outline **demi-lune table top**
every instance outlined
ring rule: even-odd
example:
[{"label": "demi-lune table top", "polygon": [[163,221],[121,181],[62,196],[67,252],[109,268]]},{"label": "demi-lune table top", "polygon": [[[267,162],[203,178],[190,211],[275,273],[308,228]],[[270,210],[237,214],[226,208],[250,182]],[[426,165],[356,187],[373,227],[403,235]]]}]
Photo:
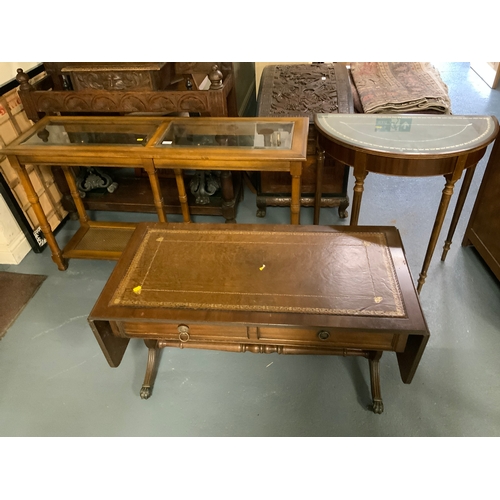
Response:
[{"label": "demi-lune table top", "polygon": [[441,156],[456,156],[462,152],[469,152],[482,148],[494,139],[498,131],[498,124],[495,118],[491,116],[426,115],[410,114],[316,114],[315,123],[318,129],[330,139],[355,149],[359,148],[374,154],[378,154],[386,156],[410,155]]}]

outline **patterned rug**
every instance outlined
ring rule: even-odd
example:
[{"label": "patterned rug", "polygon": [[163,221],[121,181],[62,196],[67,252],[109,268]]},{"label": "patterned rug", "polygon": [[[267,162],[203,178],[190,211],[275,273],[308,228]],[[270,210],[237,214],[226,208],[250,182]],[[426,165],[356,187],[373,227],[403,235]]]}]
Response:
[{"label": "patterned rug", "polygon": [[368,63],[351,63],[351,70],[352,79],[358,96],[354,95],[354,102],[359,96],[358,112],[367,113],[426,113],[451,114],[451,105],[447,86],[442,80],[438,71],[433,65],[427,62],[420,63],[392,62],[372,62]]},{"label": "patterned rug", "polygon": [[0,272],[0,339],[4,336],[8,329],[14,322],[29,301],[34,295],[40,286],[46,278],[46,276],[4,272]]}]

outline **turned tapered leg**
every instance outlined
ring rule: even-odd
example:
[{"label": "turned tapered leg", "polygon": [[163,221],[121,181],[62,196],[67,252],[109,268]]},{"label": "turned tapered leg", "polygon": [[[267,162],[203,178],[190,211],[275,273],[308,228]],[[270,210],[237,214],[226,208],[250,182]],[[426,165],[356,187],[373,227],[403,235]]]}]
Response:
[{"label": "turned tapered leg", "polygon": [[382,351],[374,351],[369,358],[370,373],[371,391],[373,403],[372,408],[373,412],[377,414],[381,414],[384,408],[381,394],[380,379],[380,375],[379,362],[382,355]]},{"label": "turned tapered leg", "polygon": [[351,213],[350,227],[358,225],[359,215],[363,191],[364,191],[364,183],[365,179],[368,174],[367,165],[367,155],[359,151],[355,152],[354,165],[354,174],[355,180]]},{"label": "turned tapered leg", "polygon": [[143,399],[147,399],[151,396],[152,392],[153,382],[154,384],[153,377],[157,355],[159,350],[158,345],[158,341],[154,340],[145,340],[145,343],[148,348],[148,358],[146,372],[143,384],[140,393],[140,397]]},{"label": "turned tapered leg", "polygon": [[158,177],[156,167],[151,159],[143,159],[143,167],[148,175],[153,196],[153,199],[157,214],[160,222],[167,222],[167,218],[165,214],[164,202]]},{"label": "turned tapered leg", "polygon": [[38,220],[41,229],[49,247],[51,248],[53,262],[57,265],[59,270],[66,270],[68,265],[68,260],[63,258],[62,252],[55,238],[51,228],[29,176],[24,165],[20,164],[15,156],[8,156],[8,159],[11,165],[16,171],[19,177],[24,190]]},{"label": "turned tapered leg", "polygon": [[469,190],[476,166],[475,165],[466,170],[466,171],[455,209],[452,218],[449,230],[442,253],[441,260],[444,261],[452,243],[452,239],[457,225]]},{"label": "turned tapered leg", "polygon": [[174,170],[181,208],[182,213],[183,217],[183,222],[187,223],[191,223],[190,211],[188,203],[188,200],[185,187],[184,178],[183,174],[181,169],[174,169]]},{"label": "turned tapered leg", "polygon": [[74,173],[72,167],[66,166],[61,166],[64,174],[74,203],[77,210],[79,220],[81,225],[85,227],[88,226],[89,218],[86,211],[77,186]]},{"label": "turned tapered leg", "polygon": [[362,197],[364,189],[364,181],[366,177],[368,172],[365,171],[360,174],[355,176],[355,181],[351,214],[350,226],[354,226],[358,225],[359,215]]},{"label": "turned tapered leg", "polygon": [[446,180],[445,188],[443,190],[441,199],[428,246],[421,272],[418,280],[417,291],[419,294],[427,277],[427,273],[430,263],[443,223],[450,200],[453,193],[454,185],[456,181],[450,176],[445,176]]}]

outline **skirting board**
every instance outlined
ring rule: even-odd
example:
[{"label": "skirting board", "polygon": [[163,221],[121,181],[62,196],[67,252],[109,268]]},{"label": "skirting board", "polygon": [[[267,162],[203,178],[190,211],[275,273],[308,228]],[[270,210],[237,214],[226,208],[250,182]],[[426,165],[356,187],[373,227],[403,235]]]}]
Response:
[{"label": "skirting board", "polygon": [[20,263],[29,252],[32,248],[22,232],[20,232],[14,239],[7,244],[3,243],[0,243],[0,264],[12,264],[16,265]]}]

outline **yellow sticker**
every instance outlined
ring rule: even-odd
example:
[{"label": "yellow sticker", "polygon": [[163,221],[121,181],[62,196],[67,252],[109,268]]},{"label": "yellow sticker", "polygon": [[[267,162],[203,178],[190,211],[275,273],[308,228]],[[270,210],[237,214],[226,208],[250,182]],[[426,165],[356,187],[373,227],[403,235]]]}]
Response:
[{"label": "yellow sticker", "polygon": [[265,264],[264,264],[259,268],[261,271],[265,268]]},{"label": "yellow sticker", "polygon": [[137,138],[138,143],[139,142],[141,142],[145,139],[141,138]]},{"label": "yellow sticker", "polygon": [[141,292],[142,288],[143,287],[139,285],[134,288],[133,287],[133,291],[134,293],[139,295]]}]

